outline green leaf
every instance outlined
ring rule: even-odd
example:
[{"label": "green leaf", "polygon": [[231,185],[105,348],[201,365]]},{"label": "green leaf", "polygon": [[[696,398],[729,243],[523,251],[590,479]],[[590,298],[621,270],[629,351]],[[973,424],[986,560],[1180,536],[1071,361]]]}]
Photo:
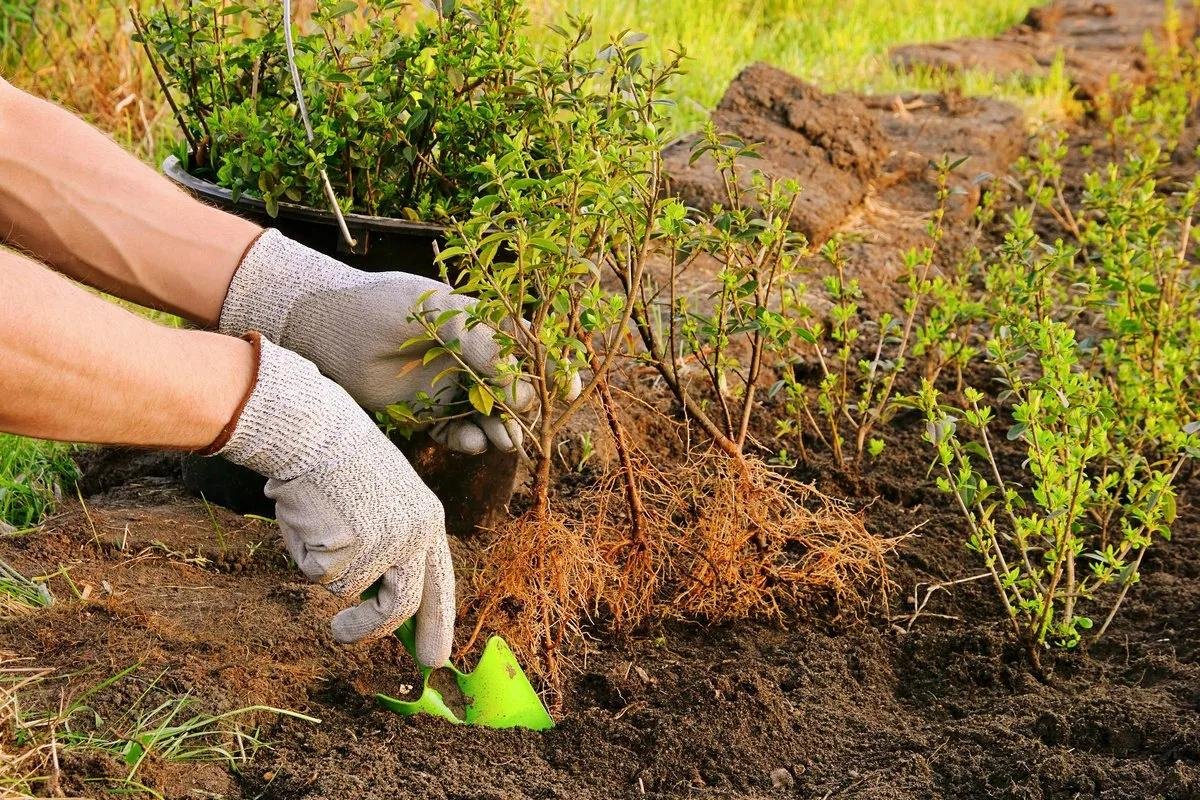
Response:
[{"label": "green leaf", "polygon": [[468,393],[468,399],[472,406],[478,411],[486,416],[490,416],[494,407],[495,399],[490,390],[486,387],[479,384],[475,384],[470,389]]},{"label": "green leaf", "polygon": [[339,3],[331,9],[325,16],[326,19],[333,20],[358,11],[358,4],[352,0],[345,0]]},{"label": "green leaf", "polygon": [[529,240],[531,246],[537,249],[556,255],[561,255],[562,251],[559,245],[550,239],[541,237],[534,237]]},{"label": "green leaf", "polygon": [[124,750],[124,760],[127,766],[131,767],[139,763],[145,754],[145,749],[143,745],[136,741],[131,740],[126,743]]},{"label": "green leaf", "polygon": [[431,348],[424,353],[422,360],[422,364],[426,366],[441,356],[446,355],[448,351],[445,347],[438,346]]},{"label": "green leaf", "polygon": [[1020,439],[1028,429],[1028,425],[1024,423],[1017,423],[1010,427],[1007,432],[1006,437],[1009,441],[1014,441]]}]

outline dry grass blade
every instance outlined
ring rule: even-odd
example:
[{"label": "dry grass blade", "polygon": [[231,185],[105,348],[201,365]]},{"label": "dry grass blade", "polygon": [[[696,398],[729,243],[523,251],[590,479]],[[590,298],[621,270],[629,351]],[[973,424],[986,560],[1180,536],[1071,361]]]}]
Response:
[{"label": "dry grass blade", "polygon": [[26,577],[2,559],[0,559],[0,619],[37,610],[49,606],[52,602],[52,597],[44,583],[37,582]]},{"label": "dry grass blade", "polygon": [[12,84],[70,108],[132,148],[144,160],[155,160],[172,137],[172,121],[146,63],[132,38],[132,28],[126,15],[127,3],[108,0],[34,0],[28,13],[30,20],[12,25],[9,43],[0,42],[0,70]]},{"label": "dry grass blade", "polygon": [[19,697],[21,692],[44,679],[51,671],[29,666],[26,660],[16,658],[13,654],[0,651],[0,800],[9,800],[31,797],[40,785],[53,784],[51,769],[53,762],[53,748],[48,744],[35,744],[25,735],[21,720]]}]

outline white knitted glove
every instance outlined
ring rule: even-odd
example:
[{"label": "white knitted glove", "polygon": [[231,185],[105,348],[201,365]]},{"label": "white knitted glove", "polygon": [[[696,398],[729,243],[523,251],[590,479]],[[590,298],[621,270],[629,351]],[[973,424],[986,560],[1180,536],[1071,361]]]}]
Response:
[{"label": "white knitted glove", "polygon": [[442,506],[436,496],[423,484],[403,456],[341,387],[320,375],[313,363],[252,333],[250,337],[260,348],[257,382],[242,409],[208,450],[269,477],[266,494],[276,501],[276,516],[288,550],[303,573],[342,598],[355,598],[383,577],[376,597],[337,613],[332,622],[333,638],[342,643],[386,635],[416,613],[417,657],[426,665],[439,666],[448,659],[452,643],[455,608],[455,583]]},{"label": "white knitted glove", "polygon": [[[334,379],[364,406],[374,411],[402,401],[418,408],[422,392],[431,398],[424,409],[439,417],[448,406],[466,399],[454,358],[446,354],[423,364],[423,354],[437,343],[413,344],[401,352],[401,346],[426,331],[412,316],[419,310],[431,321],[444,311],[468,309],[471,299],[455,293],[444,283],[401,272],[369,273],[356,270],[285,237],[278,230],[268,229],[248,250],[231,283],[220,317],[219,330],[235,336],[253,330],[313,361],[324,374]],[[504,450],[513,450],[521,446],[524,431],[515,420],[500,418],[498,409],[492,416],[474,415],[437,424],[430,432],[436,440],[459,452],[480,453],[491,443]],[[490,329],[482,325],[468,329],[466,313],[456,314],[438,328],[444,342],[459,341],[463,361],[479,375],[494,379],[502,372],[500,349]],[[508,378],[510,409],[519,413],[532,409],[537,397],[528,381]],[[575,375],[566,393],[577,396],[579,378]]]}]

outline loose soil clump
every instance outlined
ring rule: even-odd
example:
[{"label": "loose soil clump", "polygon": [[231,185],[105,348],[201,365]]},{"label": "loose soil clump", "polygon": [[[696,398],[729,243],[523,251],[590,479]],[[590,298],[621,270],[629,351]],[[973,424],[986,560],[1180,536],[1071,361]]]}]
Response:
[{"label": "loose soil clump", "polygon": [[[847,276],[859,279],[869,308],[895,310],[900,304],[896,279],[902,271],[904,251],[926,242],[925,220],[937,204],[936,164],[963,161],[952,175],[951,219],[960,223],[968,219],[980,200],[984,177],[1003,175],[1026,149],[1026,122],[1019,108],[999,100],[923,93],[871,96],[826,93],[799,78],[763,63],[745,69],[729,87],[712,118],[718,129],[762,145],[750,167],[776,179],[796,179],[803,188],[790,224],[817,246],[836,234],[846,238]],[[726,189],[709,155],[691,161],[696,135],[677,142],[664,153],[672,191],[691,206],[702,209],[727,202]],[[942,257],[949,263],[960,251],[965,237],[952,225],[942,246]],[[689,293],[698,297],[713,288],[694,276],[684,277]],[[819,274],[824,266],[814,257],[810,266]]]},{"label": "loose soil clump", "polygon": [[1148,31],[1158,44],[1190,42],[1196,33],[1197,18],[1194,6],[1186,2],[1177,3],[1177,20],[1168,19],[1167,4],[1142,0],[1111,0],[1102,3],[1091,0],[1067,0],[1031,10],[1025,21],[995,39],[967,38],[939,42],[906,45],[891,49],[891,60],[901,69],[919,67],[956,72],[976,69],[999,76],[1019,75],[1039,78],[1047,76],[1061,53],[1067,75],[1081,98],[1095,100],[1110,90],[1109,75],[1116,75],[1118,86],[1125,88],[1147,82],[1151,75],[1144,48],[1144,38]]},{"label": "loose soil clump", "polygon": [[[778,178],[796,178],[804,187],[792,220],[792,227],[816,243],[825,240],[856,206],[863,202],[887,155],[887,140],[859,98],[848,94],[830,95],[792,75],[761,62],[745,69],[732,83],[713,114],[712,121],[720,131],[740,136],[746,143],[759,143],[763,172]],[[707,155],[692,163],[691,154],[697,138],[693,136],[676,143],[664,153],[673,192],[691,206],[704,209],[727,201],[725,188]]]}]

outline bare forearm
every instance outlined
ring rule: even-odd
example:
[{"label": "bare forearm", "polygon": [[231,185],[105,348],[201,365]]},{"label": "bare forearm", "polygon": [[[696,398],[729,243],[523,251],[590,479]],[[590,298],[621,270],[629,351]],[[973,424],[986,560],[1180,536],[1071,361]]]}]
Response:
[{"label": "bare forearm", "polygon": [[209,333],[177,330],[161,327],[102,300],[34,262],[0,248],[0,426],[0,430],[47,439],[197,449],[210,444],[230,420],[252,384],[255,365],[252,345],[243,340]]},{"label": "bare forearm", "polygon": [[17,90],[0,79],[0,239],[23,249],[65,274],[127,300],[176,313],[207,326],[216,322],[230,280],[244,251],[260,230],[255,224],[206,206],[190,197],[93,128],[66,111]]}]

